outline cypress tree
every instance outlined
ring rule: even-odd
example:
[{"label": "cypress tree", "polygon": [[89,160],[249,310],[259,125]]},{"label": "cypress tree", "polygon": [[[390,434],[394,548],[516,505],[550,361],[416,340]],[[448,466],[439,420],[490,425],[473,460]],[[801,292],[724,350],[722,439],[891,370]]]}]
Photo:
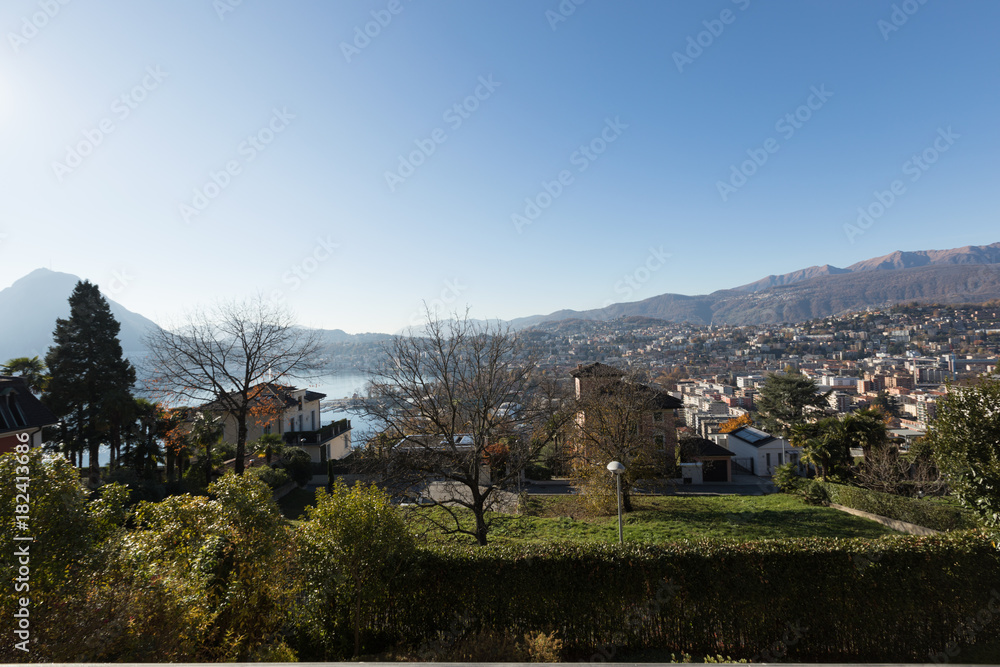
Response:
[{"label": "cypress tree", "polygon": [[74,458],[85,449],[89,452],[90,482],[93,487],[99,483],[98,453],[102,443],[109,442],[113,447],[126,425],[123,420],[132,419],[132,414],[124,415],[119,408],[125,397],[131,398],[131,390],[136,380],[135,368],[124,357],[119,339],[120,325],[111,313],[110,308],[97,286],[87,281],[79,281],[69,299],[71,313],[68,319],[57,319],[53,344],[45,358],[51,376],[44,399],[49,406],[63,421],[64,443]]}]

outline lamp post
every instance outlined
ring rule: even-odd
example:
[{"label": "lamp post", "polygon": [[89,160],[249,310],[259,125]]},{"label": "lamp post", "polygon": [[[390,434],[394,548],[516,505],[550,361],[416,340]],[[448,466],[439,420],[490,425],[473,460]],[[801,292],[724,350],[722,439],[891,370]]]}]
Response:
[{"label": "lamp post", "polygon": [[618,522],[619,544],[623,544],[622,509],[621,476],[624,472],[625,468],[623,464],[617,461],[612,461],[607,466],[607,470],[613,474],[616,479],[617,487]]}]

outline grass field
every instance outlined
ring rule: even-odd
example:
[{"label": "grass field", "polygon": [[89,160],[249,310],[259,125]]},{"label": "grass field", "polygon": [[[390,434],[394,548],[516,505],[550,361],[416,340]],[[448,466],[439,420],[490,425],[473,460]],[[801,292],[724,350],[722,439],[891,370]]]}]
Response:
[{"label": "grass field", "polygon": [[[794,537],[877,537],[895,532],[879,524],[829,508],[806,505],[799,497],[777,494],[764,496],[649,496],[634,498],[635,510],[624,517],[624,539],[630,541],[661,542],[702,539],[728,539],[749,540]],[[550,541],[605,542],[617,540],[617,516],[594,516],[586,511],[582,498],[570,497],[535,497],[530,500],[524,516],[495,516],[494,538],[531,542]]]},{"label": "grass field", "polygon": [[[624,517],[624,538],[629,541],[660,542],[705,539],[727,539],[748,540],[799,537],[876,537],[895,533],[882,525],[829,508],[807,505],[798,497],[782,494],[761,496],[639,496],[634,498],[635,510]],[[617,540],[617,516],[595,515],[580,496],[532,496],[522,515],[493,514],[490,541],[535,543],[559,541],[580,542],[612,542]],[[447,519],[442,508],[407,508],[406,512],[415,530],[433,541],[473,542],[469,536],[446,536],[427,519]],[[304,509],[315,500],[312,490],[295,489],[278,501],[284,516],[290,520],[304,519]],[[460,510],[467,526],[473,526],[471,512]]]}]

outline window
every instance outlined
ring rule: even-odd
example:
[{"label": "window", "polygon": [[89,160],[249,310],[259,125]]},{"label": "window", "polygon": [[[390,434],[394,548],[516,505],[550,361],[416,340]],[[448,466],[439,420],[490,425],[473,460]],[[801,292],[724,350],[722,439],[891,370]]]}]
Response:
[{"label": "window", "polygon": [[264,435],[265,434],[270,434],[271,432],[271,424],[266,424],[263,430]]},{"label": "window", "polygon": [[314,410],[310,412],[311,422],[311,430],[316,430],[316,427],[315,410]]},{"label": "window", "polygon": [[659,434],[654,436],[654,441],[657,447],[661,449],[665,448],[665,435]]},{"label": "window", "polygon": [[782,465],[783,463],[783,455],[782,453],[778,453],[777,456],[778,465]]},{"label": "window", "polygon": [[766,453],[766,465],[767,469],[771,469],[771,453]]},{"label": "window", "polygon": [[293,433],[295,429],[294,418],[289,419],[289,426],[288,431]]},{"label": "window", "polygon": [[653,421],[656,422],[662,422],[663,420],[663,411],[654,411],[653,414]]},{"label": "window", "polygon": [[300,431],[304,430],[303,425],[303,415],[299,414],[299,422],[298,427],[299,425],[299,431]]}]

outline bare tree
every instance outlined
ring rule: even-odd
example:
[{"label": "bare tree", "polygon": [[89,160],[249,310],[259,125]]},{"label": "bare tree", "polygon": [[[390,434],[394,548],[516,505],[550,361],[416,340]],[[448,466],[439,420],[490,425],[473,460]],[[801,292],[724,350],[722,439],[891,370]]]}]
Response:
[{"label": "bare tree", "polygon": [[592,364],[574,371],[581,383],[575,432],[576,454],[574,462],[577,476],[588,481],[588,489],[604,496],[610,488],[610,477],[605,466],[614,459],[625,466],[622,482],[624,511],[632,511],[631,491],[639,480],[661,477],[675,466],[676,432],[674,428],[673,411],[678,402],[659,387],[644,384],[642,375],[628,375],[604,364]]},{"label": "bare tree", "polygon": [[153,393],[181,402],[214,403],[213,407],[230,415],[235,421],[237,429],[235,470],[239,475],[243,472],[249,421],[264,416],[272,391],[262,392],[261,387],[287,379],[312,377],[318,369],[319,342],[315,333],[294,326],[289,312],[259,297],[247,300],[223,302],[210,309],[193,311],[175,330],[159,329],[147,336],[146,343],[150,353],[145,362],[147,385]]},{"label": "bare tree", "polygon": [[[386,360],[370,374],[365,411],[379,433],[372,439],[397,486],[418,487],[437,480],[434,502],[446,511],[450,518],[441,528],[447,533],[469,534],[485,546],[490,525],[487,512],[497,507],[497,499],[503,489],[512,487],[532,458],[553,439],[561,424],[571,416],[553,384],[542,380],[532,359],[526,357],[519,336],[500,324],[477,324],[466,317],[442,321],[428,312],[423,336],[396,336],[384,346]],[[466,528],[457,507],[469,508],[475,517],[475,528]]]}]

